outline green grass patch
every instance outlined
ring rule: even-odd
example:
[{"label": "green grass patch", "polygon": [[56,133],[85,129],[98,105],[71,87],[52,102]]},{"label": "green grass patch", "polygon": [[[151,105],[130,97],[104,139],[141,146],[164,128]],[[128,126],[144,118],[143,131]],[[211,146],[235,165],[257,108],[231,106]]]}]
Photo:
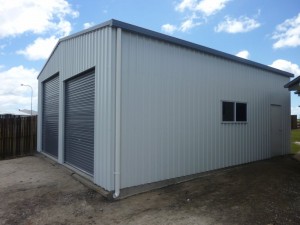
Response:
[{"label": "green grass patch", "polygon": [[291,131],[291,149],[292,153],[296,153],[300,152],[300,145],[293,143],[296,142],[300,142],[300,129],[294,129],[292,130]]}]

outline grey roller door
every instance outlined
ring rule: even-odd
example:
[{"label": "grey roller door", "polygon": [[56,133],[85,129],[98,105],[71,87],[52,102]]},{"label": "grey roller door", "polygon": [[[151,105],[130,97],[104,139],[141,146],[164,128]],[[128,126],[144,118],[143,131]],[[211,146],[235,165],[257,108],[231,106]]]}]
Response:
[{"label": "grey roller door", "polygon": [[43,105],[42,128],[42,150],[46,153],[57,158],[58,152],[58,135],[59,101],[59,79],[58,75],[48,80],[43,83]]},{"label": "grey roller door", "polygon": [[64,153],[65,158],[65,162],[78,168],[92,175],[94,171],[94,88],[95,90],[94,71],[87,74],[78,76],[67,81],[65,87],[65,149]]}]

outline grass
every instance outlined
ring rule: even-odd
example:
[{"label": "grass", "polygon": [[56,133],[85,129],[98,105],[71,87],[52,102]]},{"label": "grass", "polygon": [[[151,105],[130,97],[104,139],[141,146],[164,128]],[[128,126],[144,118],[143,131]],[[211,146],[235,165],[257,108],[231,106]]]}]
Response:
[{"label": "grass", "polygon": [[294,129],[292,130],[291,131],[291,149],[292,153],[295,153],[300,152],[300,145],[293,143],[296,142],[300,142],[300,129]]}]

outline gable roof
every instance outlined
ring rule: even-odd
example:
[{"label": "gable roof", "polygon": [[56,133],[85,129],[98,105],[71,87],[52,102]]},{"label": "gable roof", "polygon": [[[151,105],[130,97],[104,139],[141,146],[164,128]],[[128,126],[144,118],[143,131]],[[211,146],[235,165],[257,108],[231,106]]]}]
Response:
[{"label": "gable roof", "polygon": [[262,64],[249,60],[242,58],[220,51],[200,45],[167,35],[157,32],[140,27],[120,21],[113,19],[100,24],[68,36],[60,39],[56,45],[53,50],[38,76],[39,77],[42,72],[47,64],[53,53],[60,43],[70,39],[75,38],[82,35],[102,28],[108,26],[117,28],[142,35],[167,42],[185,47],[199,51],[204,53],[222,58],[260,69],[278,74],[287,77],[293,77],[293,74]]},{"label": "gable roof", "polygon": [[288,88],[290,91],[295,90],[300,90],[300,84],[299,86],[300,82],[300,76],[297,77],[291,81],[284,85],[284,88]]}]

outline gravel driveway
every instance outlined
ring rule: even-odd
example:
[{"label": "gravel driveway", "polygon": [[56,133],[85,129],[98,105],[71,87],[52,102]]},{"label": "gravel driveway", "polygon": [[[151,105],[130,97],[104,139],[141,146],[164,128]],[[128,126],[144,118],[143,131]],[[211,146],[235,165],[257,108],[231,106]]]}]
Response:
[{"label": "gravel driveway", "polygon": [[119,201],[110,202],[97,193],[78,182],[62,166],[44,159],[43,155],[10,160],[0,161],[0,224],[58,224],[185,224],[280,224],[300,224],[300,163],[290,156],[281,157],[249,164],[213,173],[194,180],[130,197]]}]

